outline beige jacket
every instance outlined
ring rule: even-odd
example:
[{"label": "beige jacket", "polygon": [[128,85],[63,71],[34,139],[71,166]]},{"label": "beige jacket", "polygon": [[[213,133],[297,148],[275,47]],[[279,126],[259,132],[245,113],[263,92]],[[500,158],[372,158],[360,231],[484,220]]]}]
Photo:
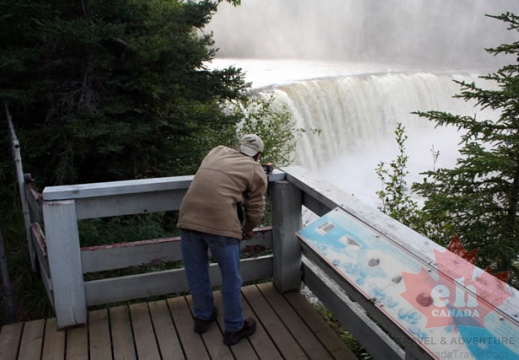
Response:
[{"label": "beige jacket", "polygon": [[[181,204],[178,223],[178,228],[193,230],[216,235],[242,239],[242,228],[251,229],[258,225],[264,213],[264,196],[267,185],[267,179],[261,165],[252,158],[242,154],[236,150],[223,146],[218,146],[210,151],[201,164]],[[245,209],[245,222],[242,227],[238,218],[237,211],[237,205],[243,205]]]}]

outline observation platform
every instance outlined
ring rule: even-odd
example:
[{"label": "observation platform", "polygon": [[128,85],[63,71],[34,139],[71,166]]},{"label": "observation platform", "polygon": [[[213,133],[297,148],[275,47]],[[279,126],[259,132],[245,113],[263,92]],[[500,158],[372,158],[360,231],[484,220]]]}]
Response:
[{"label": "observation platform", "polygon": [[[178,237],[134,241],[129,239],[122,243],[83,246],[79,226],[82,220],[177,211],[193,177],[186,176],[48,187],[39,194],[24,177],[23,185],[27,235],[33,269],[40,275],[57,318],[4,326],[0,333],[0,359],[59,358],[120,359],[202,358],[229,359],[269,358],[347,359],[352,354],[299,291],[303,283],[374,359],[417,360],[441,358],[518,358],[519,352],[519,291],[379,211],[357,200],[354,196],[334,187],[315,174],[295,165],[275,170],[270,176],[267,196],[272,206],[271,225],[255,231],[253,239],[242,242],[242,248],[260,249],[254,256],[241,259],[240,270],[244,284],[259,284],[243,288],[245,315],[253,314],[259,324],[258,334],[232,348],[223,345],[220,323],[202,336],[194,334],[188,297],[168,298],[173,294],[186,294],[188,289],[183,268],[155,269],[156,263],[181,264],[182,256]],[[221,286],[221,275],[215,263],[208,268],[213,286]],[[303,210],[319,218],[303,227]],[[121,275],[118,270],[136,267],[143,272]],[[145,303],[136,301],[159,298],[168,300]],[[126,307],[108,307],[129,301],[133,304]]]},{"label": "observation platform", "polygon": [[[87,325],[58,331],[56,318],[5,325],[0,332],[0,360],[35,359],[97,359],[101,360],[116,359],[248,359],[357,359],[352,352],[310,303],[305,296],[296,291],[281,294],[270,282],[242,287],[244,316],[257,318],[258,326],[256,333],[249,338],[231,347],[223,345],[223,322],[221,314],[218,319],[218,325],[213,324],[205,334],[199,335],[193,332],[193,322],[190,307],[191,296],[172,297],[162,300],[124,305],[89,311]],[[215,305],[223,312],[221,292],[215,291]]]}]

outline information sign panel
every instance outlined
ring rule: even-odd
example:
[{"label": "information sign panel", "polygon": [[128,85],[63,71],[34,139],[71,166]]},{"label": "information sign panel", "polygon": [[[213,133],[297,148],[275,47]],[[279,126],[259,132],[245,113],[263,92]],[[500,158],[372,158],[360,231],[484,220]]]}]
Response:
[{"label": "information sign panel", "polygon": [[336,208],[296,233],[307,245],[334,267],[335,271],[365,297],[377,303],[387,317],[425,349],[439,359],[519,359],[519,325],[517,319],[499,309],[499,305],[508,300],[513,295],[506,284],[445,249],[438,251],[438,246],[432,246],[430,250],[437,262],[427,264],[409,250],[400,246],[397,239],[389,239],[353,217],[340,208]]}]

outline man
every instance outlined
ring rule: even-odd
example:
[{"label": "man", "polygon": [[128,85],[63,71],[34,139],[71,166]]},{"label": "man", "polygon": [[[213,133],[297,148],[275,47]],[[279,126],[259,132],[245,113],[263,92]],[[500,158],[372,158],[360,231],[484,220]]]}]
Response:
[{"label": "man", "polygon": [[[252,238],[254,229],[263,217],[264,209],[264,196],[267,185],[267,179],[262,167],[258,162],[264,149],[264,142],[254,133],[242,137],[236,150],[221,145],[211,150],[203,160],[184,198],[180,208],[178,226],[181,230],[181,243],[186,275],[193,301],[193,312],[195,319],[194,331],[201,334],[205,332],[217,317],[217,310],[214,306],[213,294],[208,272],[209,265],[208,248],[219,266],[222,278],[222,291],[224,310],[224,344],[233,345],[254,333],[256,329],[256,322],[253,318],[244,319],[242,314],[241,299],[242,280],[239,273],[240,257],[240,241]],[[244,207],[244,222],[240,221],[237,210]]]}]

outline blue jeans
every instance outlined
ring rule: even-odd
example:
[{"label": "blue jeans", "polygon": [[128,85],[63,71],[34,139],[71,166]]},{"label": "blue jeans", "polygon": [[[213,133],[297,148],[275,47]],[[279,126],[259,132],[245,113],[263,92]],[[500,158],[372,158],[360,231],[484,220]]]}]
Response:
[{"label": "blue jeans", "polygon": [[200,232],[181,229],[181,246],[185,268],[186,277],[193,301],[193,313],[196,318],[207,319],[213,315],[214,301],[212,287],[209,276],[209,265],[208,248],[219,266],[222,279],[222,293],[224,308],[224,317],[225,331],[233,332],[242,329],[244,322],[241,304],[241,293],[242,279],[239,272],[240,262],[240,243],[239,239],[208,234]]}]

